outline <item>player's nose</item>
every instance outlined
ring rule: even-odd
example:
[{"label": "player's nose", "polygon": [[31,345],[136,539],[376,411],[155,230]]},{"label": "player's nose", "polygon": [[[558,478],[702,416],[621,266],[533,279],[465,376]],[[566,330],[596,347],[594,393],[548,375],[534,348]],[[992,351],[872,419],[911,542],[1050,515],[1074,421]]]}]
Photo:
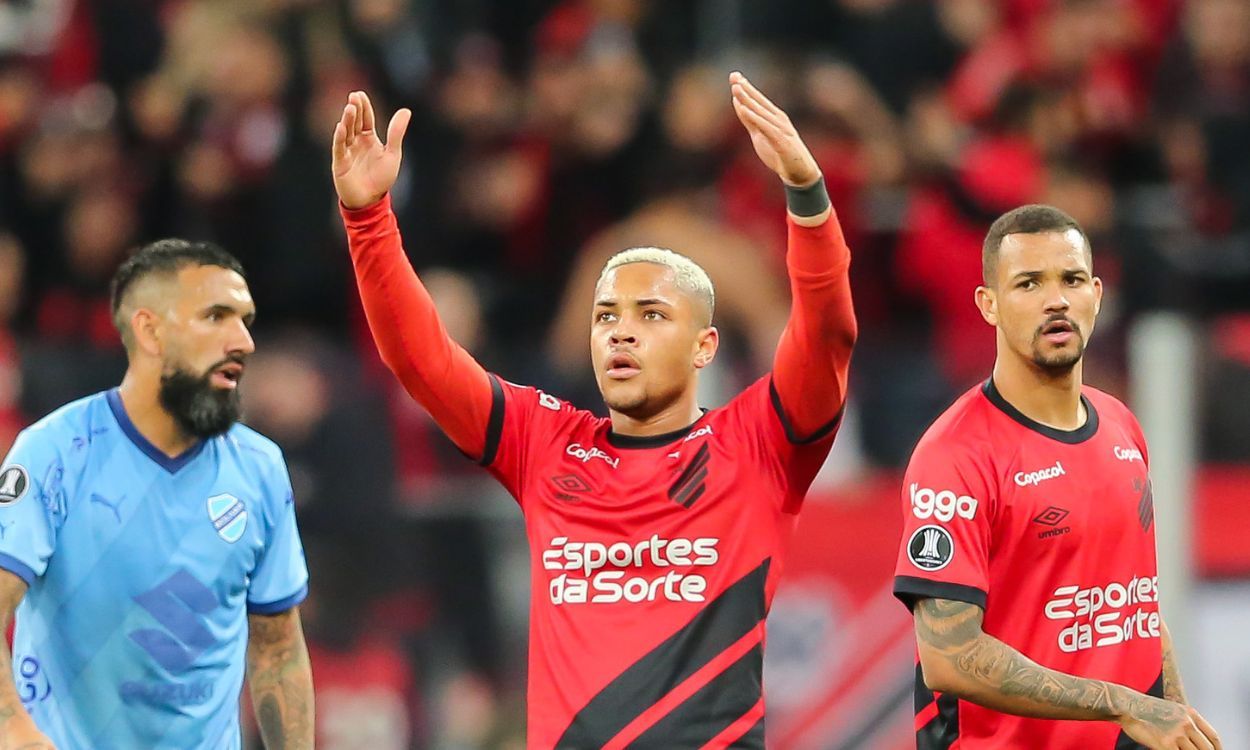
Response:
[{"label": "player's nose", "polygon": [[611,344],[615,345],[626,344],[637,344],[637,339],[629,325],[622,322],[612,329],[609,335]]},{"label": "player's nose", "polygon": [[232,333],[232,335],[227,347],[227,354],[240,353],[246,355],[252,354],[255,350],[255,346],[254,339],[250,331],[242,321],[238,321]]},{"label": "player's nose", "polygon": [[1046,299],[1045,312],[1049,314],[1067,311],[1070,307],[1070,303],[1063,291],[1061,286],[1052,290],[1048,295]]}]

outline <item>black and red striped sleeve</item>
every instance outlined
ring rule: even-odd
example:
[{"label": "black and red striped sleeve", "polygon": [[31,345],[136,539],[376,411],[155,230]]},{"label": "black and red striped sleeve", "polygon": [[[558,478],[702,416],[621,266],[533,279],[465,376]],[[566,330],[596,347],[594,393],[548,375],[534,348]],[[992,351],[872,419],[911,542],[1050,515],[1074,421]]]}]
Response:
[{"label": "black and red striped sleeve", "polygon": [[433,300],[408,261],[388,195],[373,205],[356,210],[341,207],[356,279],[370,329],[384,364],[395,374],[410,395],[428,411],[436,423],[464,453],[480,459],[487,447],[487,434],[492,412],[492,380],[484,368],[448,334],[437,313]]}]

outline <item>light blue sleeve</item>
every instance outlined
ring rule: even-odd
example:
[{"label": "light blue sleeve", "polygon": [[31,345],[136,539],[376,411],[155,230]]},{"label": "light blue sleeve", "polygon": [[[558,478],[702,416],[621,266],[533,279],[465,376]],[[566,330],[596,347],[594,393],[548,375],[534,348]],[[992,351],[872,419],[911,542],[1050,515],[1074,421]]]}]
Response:
[{"label": "light blue sleeve", "polygon": [[285,462],[279,457],[275,476],[268,485],[268,495],[265,499],[271,518],[264,550],[258,563],[251,576],[248,595],[248,612],[254,614],[275,614],[288,610],[302,602],[308,592],[308,572],[296,521],[293,492]]},{"label": "light blue sleeve", "polygon": [[23,430],[18,437],[0,469],[0,567],[17,575],[30,585],[45,572],[56,545],[57,533],[65,517],[64,466],[52,431],[45,427]]}]

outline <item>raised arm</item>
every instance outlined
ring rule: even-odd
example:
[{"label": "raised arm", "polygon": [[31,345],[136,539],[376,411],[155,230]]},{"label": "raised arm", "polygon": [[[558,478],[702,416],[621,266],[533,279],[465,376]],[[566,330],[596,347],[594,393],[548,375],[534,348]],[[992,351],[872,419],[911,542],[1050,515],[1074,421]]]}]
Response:
[{"label": "raised arm", "polygon": [[313,686],[310,662],[297,607],[272,615],[249,614],[249,639],[247,653],[247,669],[249,686],[254,710],[265,747],[269,750],[310,750],[314,747],[315,731]]},{"label": "raised arm", "polygon": [[[13,674],[12,655],[8,645],[0,640],[0,750],[54,750],[54,746],[48,738],[40,732],[24,707]],[[22,579],[6,570],[0,569],[0,633],[7,632],[17,606],[25,594],[27,587]]]},{"label": "raised arm", "polygon": [[1219,750],[1221,746],[1217,733],[1195,710],[1168,700],[1158,699],[1114,683],[1076,677],[1041,666],[1002,641],[982,631],[984,610],[972,603],[926,597],[918,601],[914,609],[915,627],[922,670],[926,687],[1005,713],[1035,718],[1118,722],[1128,736],[1151,750]]},{"label": "raised arm", "polygon": [[393,371],[410,395],[430,413],[433,419],[462,451],[477,458],[483,451],[492,402],[490,376],[461,346],[451,340],[440,319],[430,296],[407,259],[387,193],[397,178],[402,156],[402,140],[412,112],[402,108],[391,118],[385,145],[377,135],[373,108],[365,92],[353,92],[335,129],[333,143],[333,177],[340,201],[355,273],[368,323],[383,362]]},{"label": "raised arm", "polygon": [[781,178],[787,193],[789,227],[787,261],[792,297],[790,315],[774,357],[773,383],[794,440],[801,441],[819,437],[832,428],[845,402],[851,352],[857,335],[848,274],[850,255],[824,186],[820,169],[787,115],[738,72],[730,75],[734,110],[749,134],[758,157]]}]

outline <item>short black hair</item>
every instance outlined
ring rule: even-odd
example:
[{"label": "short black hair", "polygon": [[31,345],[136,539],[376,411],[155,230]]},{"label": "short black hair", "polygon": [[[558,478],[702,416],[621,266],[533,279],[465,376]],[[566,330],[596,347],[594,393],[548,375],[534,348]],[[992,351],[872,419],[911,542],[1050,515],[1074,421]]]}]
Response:
[{"label": "short black hair", "polygon": [[240,262],[226,250],[211,242],[170,238],[156,241],[142,247],[119,266],[110,283],[110,300],[112,317],[128,349],[130,344],[128,322],[119,319],[119,314],[128,292],[139,280],[155,274],[172,275],[189,266],[215,266],[236,272],[246,279],[246,274]]},{"label": "short black hair", "polygon": [[1029,204],[1012,209],[995,220],[989,230],[983,243],[982,253],[983,283],[987,286],[992,285],[996,270],[998,254],[1003,239],[1009,234],[1033,234],[1053,232],[1063,233],[1071,229],[1077,230],[1083,239],[1087,256],[1092,253],[1089,239],[1084,230],[1074,218],[1062,210],[1052,206],[1039,204]]}]

